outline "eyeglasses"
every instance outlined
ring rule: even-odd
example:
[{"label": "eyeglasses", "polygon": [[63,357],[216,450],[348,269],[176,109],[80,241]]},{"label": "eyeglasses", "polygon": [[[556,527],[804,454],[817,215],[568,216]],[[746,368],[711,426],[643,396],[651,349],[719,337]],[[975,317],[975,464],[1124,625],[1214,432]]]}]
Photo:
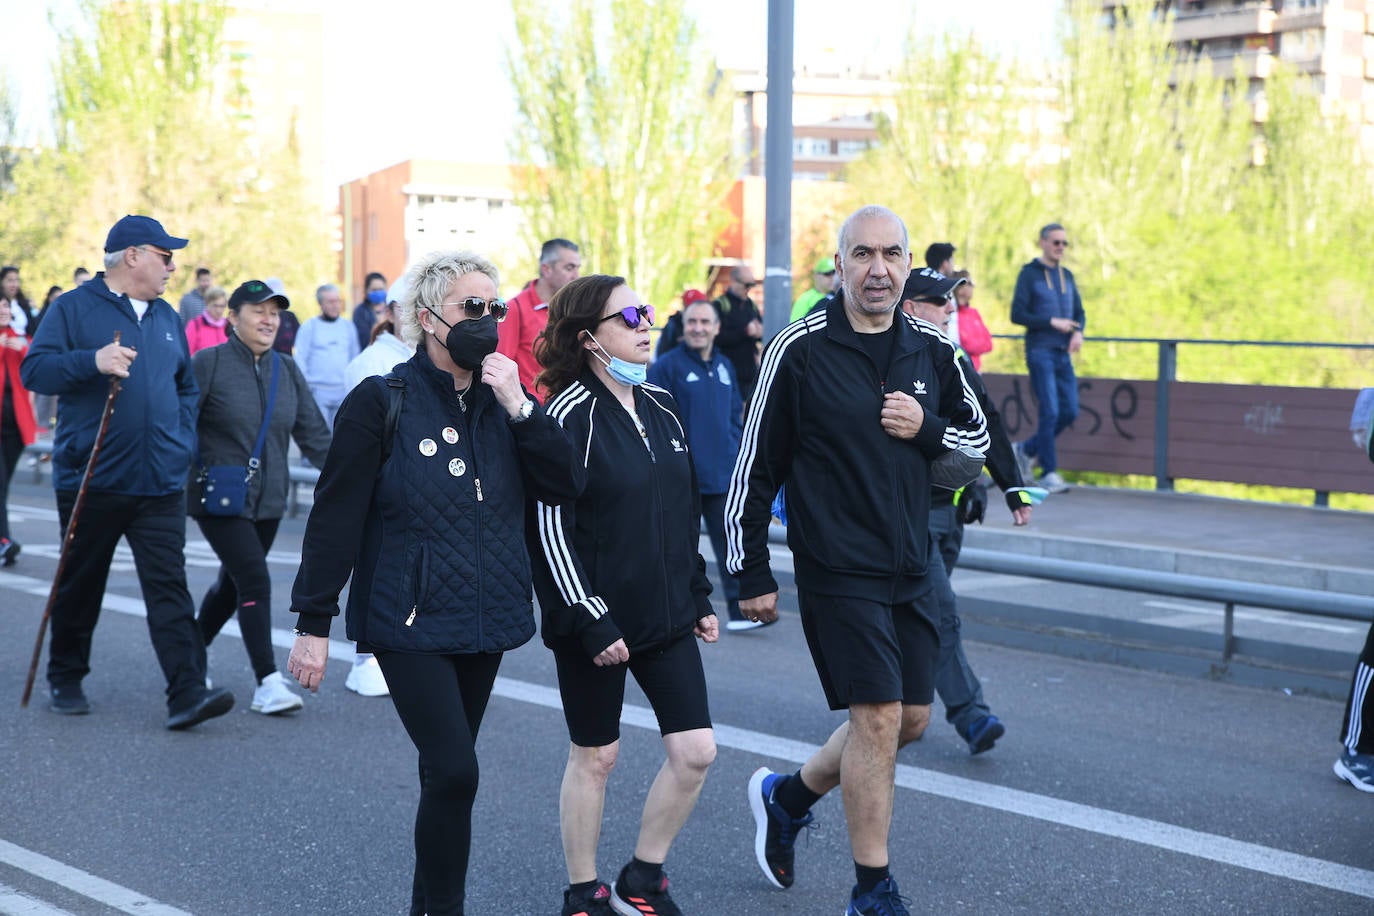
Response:
[{"label": "eyeglasses", "polygon": [[506,302],[497,298],[486,300],[479,297],[469,297],[458,301],[441,303],[440,308],[447,306],[461,306],[466,317],[470,319],[478,319],[489,312],[498,323],[505,320],[509,308]]},{"label": "eyeglasses", "polygon": [[645,304],[634,307],[627,307],[600,319],[598,324],[607,320],[618,317],[622,320],[629,329],[634,330],[638,329],[642,321],[646,321],[650,327],[654,327],[655,317],[655,311],[652,305]]},{"label": "eyeglasses", "polygon": [[1056,247],[1070,247],[1070,244],[1068,240],[1049,240],[1050,244]]},{"label": "eyeglasses", "polygon": [[832,277],[836,274],[834,270],[827,271],[821,273],[823,276]]},{"label": "eyeglasses", "polygon": [[142,246],[134,246],[141,250],[146,251],[158,255],[162,260],[165,267],[170,267],[174,258],[174,254],[170,251],[166,251],[146,245]]}]

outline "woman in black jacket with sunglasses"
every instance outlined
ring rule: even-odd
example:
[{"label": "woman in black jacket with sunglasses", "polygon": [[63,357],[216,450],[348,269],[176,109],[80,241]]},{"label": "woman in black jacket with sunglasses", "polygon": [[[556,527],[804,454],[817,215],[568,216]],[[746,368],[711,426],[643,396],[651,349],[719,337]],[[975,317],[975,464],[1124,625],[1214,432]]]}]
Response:
[{"label": "woman in black jacket with sunglasses", "polygon": [[[595,275],[571,281],[551,299],[547,327],[536,344],[536,354],[545,369],[538,382],[550,392],[549,413],[568,433],[586,481],[577,499],[560,507],[537,504],[531,546],[545,642],[554,652],[571,747],[560,796],[561,827],[569,878],[562,914],[677,913],[662,866],[672,842],[694,806],[715,753],[702,664],[693,636],[714,643],[719,629],[708,598],[711,589],[698,548],[700,497],[686,438],[672,396],[645,381],[654,312],[618,277]],[[627,672],[634,675],[656,714],[668,756],[647,796],[634,856],[609,888],[597,880],[596,859],[606,782],[618,752],[620,716]]]},{"label": "woman in black jacket with sunglasses", "polygon": [[475,743],[503,654],[531,639],[535,629],[525,527],[526,496],[558,504],[578,491],[580,470],[567,438],[521,386],[515,362],[496,352],[496,322],[505,316],[494,265],[472,252],[438,252],[425,256],[407,275],[409,290],[397,308],[403,339],[419,344],[413,357],[386,376],[364,379],[342,402],[307,526],[291,606],[300,616],[288,670],[307,689],[318,689],[328,654],[328,635],[341,590],[350,579],[346,635],[377,658],[399,716],[418,752],[421,790],[414,834],[416,862],[410,913],[443,916],[463,914],[472,812],[479,777]]}]

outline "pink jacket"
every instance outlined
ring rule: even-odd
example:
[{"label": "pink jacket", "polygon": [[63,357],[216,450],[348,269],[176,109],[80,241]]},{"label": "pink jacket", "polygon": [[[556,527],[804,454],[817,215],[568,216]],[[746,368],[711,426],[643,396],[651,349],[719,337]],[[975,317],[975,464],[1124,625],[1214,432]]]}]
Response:
[{"label": "pink jacket", "polygon": [[190,352],[193,356],[199,350],[225,343],[228,335],[227,317],[216,323],[203,313],[186,324],[186,331]]},{"label": "pink jacket", "polygon": [[972,305],[958,309],[958,330],[960,345],[969,356],[975,368],[981,372],[981,356],[991,351],[993,347],[993,341],[990,332],[978,311]]}]

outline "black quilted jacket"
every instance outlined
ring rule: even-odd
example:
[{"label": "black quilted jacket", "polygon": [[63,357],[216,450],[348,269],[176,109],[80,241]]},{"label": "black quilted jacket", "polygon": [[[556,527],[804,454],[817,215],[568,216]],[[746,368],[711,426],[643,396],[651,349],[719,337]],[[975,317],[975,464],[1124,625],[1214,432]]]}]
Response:
[{"label": "black quilted jacket", "polygon": [[577,492],[581,472],[564,431],[538,407],[529,420],[512,426],[490,388],[476,383],[467,395],[465,410],[454,391],[452,379],[421,351],[393,371],[406,382],[403,404],[389,456],[382,461],[389,393],[382,378],[367,379],[345,398],[337,417],[333,443],[321,474],[302,549],[302,563],[292,591],[292,609],[300,614],[301,631],[327,636],[331,617],[338,614],[338,597],[351,571],[353,577],[347,608],[347,635],[363,648],[425,653],[462,654],[504,651],[525,643],[534,633],[529,557],[525,545],[525,495],[559,504]]}]

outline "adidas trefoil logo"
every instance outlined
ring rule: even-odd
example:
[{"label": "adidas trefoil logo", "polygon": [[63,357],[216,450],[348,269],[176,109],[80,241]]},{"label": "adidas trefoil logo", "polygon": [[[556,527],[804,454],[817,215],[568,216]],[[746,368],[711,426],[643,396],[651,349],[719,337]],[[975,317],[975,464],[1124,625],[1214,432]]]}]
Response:
[{"label": "adidas trefoil logo", "polygon": [[920,380],[914,381],[914,390],[916,394],[921,395],[926,394],[927,392],[926,384]]},{"label": "adidas trefoil logo", "polygon": [[675,438],[671,438],[669,440],[674,452],[684,452],[685,449],[680,441]]}]

